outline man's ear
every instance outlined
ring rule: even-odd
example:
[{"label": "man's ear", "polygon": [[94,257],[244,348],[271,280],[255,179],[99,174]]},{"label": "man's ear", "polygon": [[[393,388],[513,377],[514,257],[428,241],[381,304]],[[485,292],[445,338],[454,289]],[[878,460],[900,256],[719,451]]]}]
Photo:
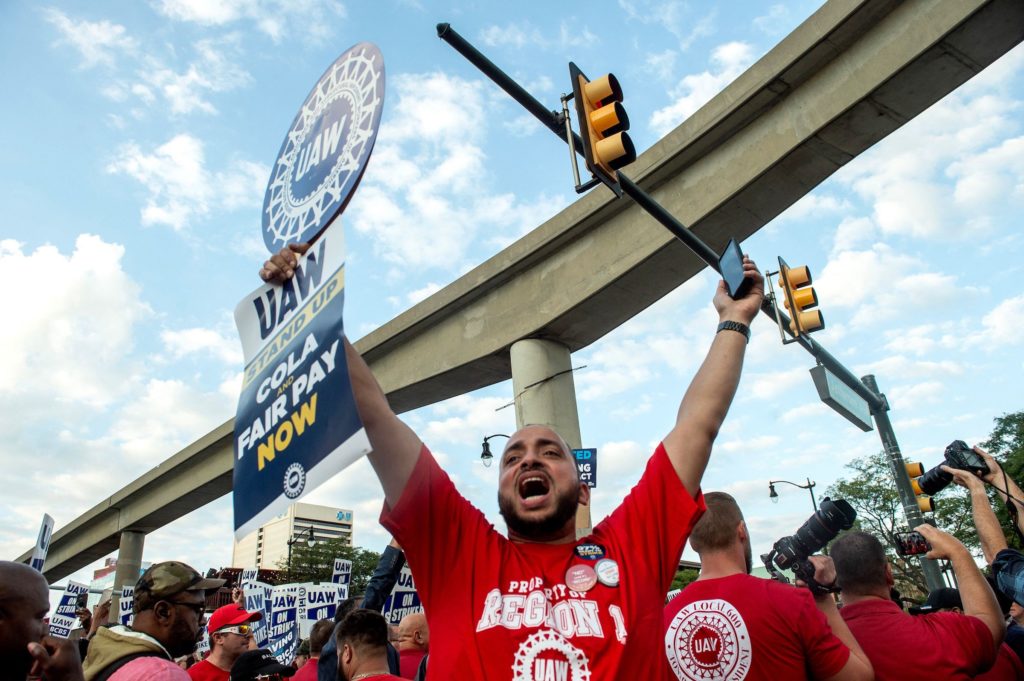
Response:
[{"label": "man's ear", "polygon": [[154,615],[158,622],[163,623],[169,620],[173,615],[173,606],[169,603],[165,601],[158,601],[153,608]]},{"label": "man's ear", "polygon": [[589,506],[589,504],[591,493],[590,487],[585,483],[581,482],[579,483],[580,487],[578,497],[578,504],[585,506]]},{"label": "man's ear", "polygon": [[894,586],[894,579],[892,573],[891,566],[888,561],[886,561],[885,568],[885,574],[887,586],[891,587]]},{"label": "man's ear", "polygon": [[737,527],[737,537],[741,543],[749,539],[749,533],[746,525],[744,520],[741,520]]}]

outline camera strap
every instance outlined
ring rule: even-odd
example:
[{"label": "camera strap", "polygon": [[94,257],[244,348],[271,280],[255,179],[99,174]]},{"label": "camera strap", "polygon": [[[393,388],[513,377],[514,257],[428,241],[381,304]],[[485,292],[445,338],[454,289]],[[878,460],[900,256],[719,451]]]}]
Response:
[{"label": "camera strap", "polygon": [[1003,475],[1004,483],[1004,490],[1005,496],[1004,503],[1008,514],[1011,520],[1011,524],[1014,531],[1023,546],[1024,544],[1024,535],[1019,528],[1018,515],[1019,511],[1016,504],[1010,494],[1009,489],[1007,475],[1004,468],[1000,465],[1000,469]]}]

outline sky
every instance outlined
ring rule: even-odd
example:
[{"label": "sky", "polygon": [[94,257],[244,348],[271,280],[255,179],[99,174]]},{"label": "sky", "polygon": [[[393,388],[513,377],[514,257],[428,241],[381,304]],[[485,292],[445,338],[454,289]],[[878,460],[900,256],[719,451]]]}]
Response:
[{"label": "sky", "polygon": [[[599,12],[569,4],[326,0],[163,0],[48,4],[16,0],[0,4],[0,86],[6,97],[0,112],[0,270],[9,287],[0,304],[0,455],[7,482],[0,504],[0,557],[13,558],[32,547],[43,512],[55,516],[57,529],[233,415],[240,385],[241,349],[232,319],[233,306],[259,284],[256,273],[265,255],[259,213],[271,166],[296,111],[324,69],[352,44],[371,40],[384,54],[387,84],[381,130],[363,182],[344,215],[347,255],[345,325],[356,340],[490,257],[576,200],[564,146],[436,36],[434,25],[445,20],[553,109],[568,86],[568,60],[592,75],[614,70],[622,84],[639,152],[679,125],[817,9],[815,2],[736,2],[725,13],[718,3],[630,0],[599,3]],[[1024,207],[1024,52],[1019,47],[826,180],[742,245],[765,268],[778,256],[811,267],[827,327],[814,337],[858,376],[873,372],[888,398],[896,434],[906,458],[936,465],[950,440],[982,441],[1003,413],[1021,410],[1022,240],[1017,219]],[[768,480],[815,481],[819,501],[849,461],[880,450],[877,432],[863,433],[819,402],[808,372],[814,361],[761,316],[754,325],[739,393],[716,444],[703,488],[731,491],[746,512],[756,555],[799,526],[812,512],[807,492],[780,484],[778,505],[768,502]],[[671,427],[679,400],[711,341],[717,319],[710,303],[716,280],[706,270],[573,358],[583,444],[600,452],[593,519],[607,516],[639,477],[645,459]],[[515,429],[510,381],[403,415],[434,452],[461,491],[503,530],[496,504],[497,470],[479,463],[481,438]],[[231,497],[224,497],[146,537],[145,561],[180,559],[202,570],[231,563]],[[389,539],[376,520],[384,497],[365,459],[303,499],[355,510],[355,544],[380,551]]]}]

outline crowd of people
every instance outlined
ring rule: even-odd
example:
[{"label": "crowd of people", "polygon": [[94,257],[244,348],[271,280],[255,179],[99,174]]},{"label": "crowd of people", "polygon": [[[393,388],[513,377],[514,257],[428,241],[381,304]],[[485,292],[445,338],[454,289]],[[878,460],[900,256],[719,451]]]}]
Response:
[{"label": "crowd of people", "polygon": [[[861,531],[846,532],[831,544],[829,555],[811,556],[814,578],[794,586],[752,577],[750,533],[737,501],[722,492],[701,493],[701,479],[738,385],[751,322],[761,307],[764,283],[753,262],[744,258],[744,273],[753,283],[746,295],[734,300],[721,283],[712,301],[720,319],[706,356],[682,398],[671,430],[656,448],[640,480],[618,507],[584,537],[576,536],[576,509],[590,502],[590,488],[581,481],[570,447],[558,433],[544,425],[526,425],[510,437],[500,458],[498,500],[508,535],[501,535],[460,493],[416,434],[396,416],[366,363],[346,340],[345,351],[355,403],[373,450],[368,456],[386,497],[380,521],[396,539],[385,551],[364,595],[339,603],[334,619],[316,622],[296,666],[282,664],[266,649],[253,649],[252,623],[263,615],[246,611],[242,600],[205,615],[206,593],[223,585],[180,562],[162,562],[148,568],[136,585],[132,626],[84,622],[78,640],[51,638],[43,626],[49,604],[45,579],[25,565],[0,562],[0,648],[5,662],[0,679],[62,681],[271,680],[292,676],[308,681],[391,679],[513,679],[517,681],[624,679],[968,679],[1024,678],[1022,630],[1016,620],[1024,616],[1024,555],[1008,547],[988,499],[985,485],[995,485],[1011,508],[1021,506],[1024,494],[991,457],[976,448],[989,467],[984,476],[945,468],[971,495],[975,523],[993,578],[988,581],[966,548],[952,536],[927,524],[916,528],[930,544],[929,558],[948,560],[959,589],[932,593],[927,614],[910,615],[892,598],[893,574],[880,539]],[[390,628],[379,611],[406,560],[412,571],[424,609]],[[700,577],[665,605],[667,593],[687,539],[701,558]],[[260,272],[267,282],[290,278],[305,247],[297,244],[271,257]],[[208,656],[192,665],[193,653],[204,626],[211,644]]]}]

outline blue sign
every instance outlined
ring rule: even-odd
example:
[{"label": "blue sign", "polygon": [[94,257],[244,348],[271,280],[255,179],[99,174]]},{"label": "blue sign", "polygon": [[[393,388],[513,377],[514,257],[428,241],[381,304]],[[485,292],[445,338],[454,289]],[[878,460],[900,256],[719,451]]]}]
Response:
[{"label": "blue sign", "polygon": [[423,611],[422,603],[416,589],[412,574],[407,565],[401,571],[392,592],[387,598],[381,612],[389,624],[398,625],[405,616],[409,614]]},{"label": "blue sign", "polygon": [[597,473],[597,450],[593,448],[587,449],[574,449],[573,452],[580,477],[581,482],[585,482],[590,488],[596,488],[597,484],[596,471]]},{"label": "blue sign", "polygon": [[298,262],[294,277],[282,285],[264,285],[242,300],[234,312],[246,362],[235,423],[233,498],[236,539],[241,540],[267,520],[286,511],[290,504],[369,452],[369,443],[355,408],[343,344],[344,261],[343,234],[340,223],[326,232]]},{"label": "blue sign", "polygon": [[385,85],[383,57],[375,45],[363,41],[342,54],[324,73],[304,101],[286,136],[272,170],[263,205],[262,228],[265,244],[272,254],[291,243],[313,241],[344,208],[359,183],[373,148],[382,112]]},{"label": "blue sign", "polygon": [[30,566],[37,571],[43,573],[43,567],[52,535],[54,524],[54,519],[47,514],[44,514],[40,529],[30,562]]}]

